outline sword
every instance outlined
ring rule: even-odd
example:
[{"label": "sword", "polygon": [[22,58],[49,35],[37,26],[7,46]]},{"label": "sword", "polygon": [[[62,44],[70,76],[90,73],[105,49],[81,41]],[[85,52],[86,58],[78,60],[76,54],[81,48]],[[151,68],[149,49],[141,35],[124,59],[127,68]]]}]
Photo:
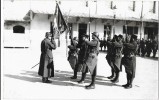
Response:
[{"label": "sword", "polygon": [[31,69],[37,66],[39,63],[38,63],[31,68]]}]

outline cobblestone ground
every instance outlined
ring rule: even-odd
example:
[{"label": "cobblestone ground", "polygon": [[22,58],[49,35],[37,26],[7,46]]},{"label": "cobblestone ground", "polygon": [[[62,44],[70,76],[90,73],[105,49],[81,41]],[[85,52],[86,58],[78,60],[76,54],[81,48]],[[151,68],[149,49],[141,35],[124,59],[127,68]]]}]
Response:
[{"label": "cobblestone ground", "polygon": [[137,57],[136,79],[134,79],[133,88],[131,89],[125,89],[120,86],[126,83],[126,76],[124,66],[122,71],[120,74],[119,83],[113,84],[109,81],[106,77],[110,75],[110,68],[105,59],[106,53],[102,52],[99,55],[98,59],[99,59],[98,63],[97,74],[96,84],[96,88],[92,90],[87,90],[83,87],[90,83],[90,75],[88,72],[86,80],[84,84],[79,84],[75,81],[79,80],[81,73],[78,73],[79,76],[77,80],[70,80],[69,77],[73,75],[72,69],[67,61],[65,49],[61,49],[59,48],[53,52],[54,56],[55,72],[55,77],[50,79],[53,82],[49,84],[41,83],[41,77],[37,76],[38,66],[31,68],[39,62],[40,54],[40,50],[26,49],[9,49],[5,48],[3,49],[2,69],[2,95],[4,100],[46,100],[51,99],[49,100],[56,99],[98,99],[96,100],[103,99],[126,99],[124,100],[133,99],[158,99],[158,59]]}]

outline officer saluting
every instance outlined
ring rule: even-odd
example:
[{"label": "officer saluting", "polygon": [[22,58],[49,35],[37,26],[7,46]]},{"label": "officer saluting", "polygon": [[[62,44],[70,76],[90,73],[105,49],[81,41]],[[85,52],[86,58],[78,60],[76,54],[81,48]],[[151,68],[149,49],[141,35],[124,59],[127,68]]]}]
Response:
[{"label": "officer saluting", "polygon": [[[90,70],[91,76],[91,80],[92,80],[90,84],[90,85],[85,86],[86,89],[94,89],[95,87],[95,81],[96,75],[97,61],[97,57],[99,53],[99,45],[100,47],[99,37],[98,39],[99,35],[97,32],[93,32],[92,35],[92,41],[85,40],[85,42],[88,46],[87,53],[87,59],[85,61],[87,62],[85,62],[87,67],[88,67],[89,72]],[[85,71],[85,73],[83,75],[87,73]]]},{"label": "officer saluting", "polygon": [[127,89],[130,88],[132,88],[132,83],[135,76],[136,64],[136,53],[137,47],[137,43],[136,39],[137,41],[137,36],[136,35],[132,35],[130,41],[130,43],[124,43],[125,49],[124,47],[125,51],[124,49],[125,53],[124,51],[124,57],[122,59],[122,65],[126,66],[125,67],[125,69],[127,76],[127,84],[123,85],[122,86]]}]

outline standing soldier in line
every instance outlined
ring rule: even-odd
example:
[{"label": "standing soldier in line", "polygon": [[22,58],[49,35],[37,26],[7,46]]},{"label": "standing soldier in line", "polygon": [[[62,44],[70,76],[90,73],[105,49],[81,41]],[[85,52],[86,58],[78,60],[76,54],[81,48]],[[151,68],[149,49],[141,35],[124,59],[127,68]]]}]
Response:
[{"label": "standing soldier in line", "polygon": [[[75,64],[74,75],[70,78],[72,79],[76,79],[77,77],[77,72],[82,72],[80,71],[84,72],[87,72],[86,66],[85,65],[87,64],[84,64],[86,56],[86,52],[88,47],[84,41],[86,41],[84,40],[88,38],[88,35],[84,34],[83,33],[82,39],[83,39],[81,44],[78,43],[77,48],[81,48],[80,49],[78,53],[78,60],[76,66]],[[84,79],[84,74],[83,77]]]},{"label": "standing soldier in line", "polygon": [[56,49],[56,44],[53,38],[52,37],[51,39],[52,35],[50,32],[46,32],[45,37],[46,37],[41,43],[41,51],[40,64],[38,72],[39,75],[42,76],[42,82],[47,83],[51,83],[50,79],[49,81],[48,78],[53,77],[54,77],[54,67],[53,58],[52,49]]},{"label": "standing soldier in line", "polygon": [[106,51],[106,48],[107,42],[105,38],[104,39],[103,41],[104,51]]},{"label": "standing soldier in line", "polygon": [[146,48],[144,39],[142,38],[141,42],[140,43],[141,55],[142,56],[144,57],[145,55],[145,48]]},{"label": "standing soldier in line", "polygon": [[117,35],[114,35],[113,39],[110,41],[110,39],[107,40],[107,52],[106,59],[108,63],[111,68],[111,76],[110,76],[106,78],[110,79],[114,78],[115,74],[114,69],[113,71],[114,68],[112,67],[114,67],[112,59],[113,53],[113,47],[112,42],[116,41],[115,40],[115,37],[117,37]]},{"label": "standing soldier in line", "polygon": [[152,44],[153,56],[153,58],[155,58],[158,47],[157,41],[154,39],[153,38]]},{"label": "standing soldier in line", "polygon": [[137,36],[136,35],[132,35],[129,43],[124,43],[125,48],[123,49],[125,49],[124,56],[122,59],[122,63],[121,61],[122,65],[126,66],[125,67],[125,69],[127,76],[127,84],[123,85],[122,86],[127,89],[132,88],[132,84],[134,77],[135,79],[136,65],[136,56],[137,44],[136,39],[137,41]]},{"label": "standing soldier in line", "polygon": [[115,37],[115,40],[112,45],[113,45],[113,57],[112,55],[113,67],[114,65],[113,69],[115,73],[115,78],[111,80],[111,82],[116,83],[119,81],[119,73],[121,70],[121,65],[122,53],[123,45],[122,40],[123,36],[122,35],[118,35],[120,36]]},{"label": "standing soldier in line", "polygon": [[[93,32],[92,35],[92,39],[94,40],[90,41],[87,41],[89,40],[85,39],[85,43],[88,45],[87,54],[86,53],[87,57],[86,57],[87,59],[85,61],[87,67],[90,72],[91,76],[91,80],[92,80],[90,84],[90,85],[85,86],[86,89],[94,89],[95,87],[95,80],[97,72],[97,59],[99,52],[99,45],[100,47],[99,37],[98,39],[99,35],[97,32]],[[82,77],[85,76],[86,76],[86,70],[83,74],[82,72]],[[83,79],[80,80],[81,82],[85,80]]]},{"label": "standing soldier in line", "polygon": [[76,47],[78,43],[77,38],[78,37],[73,37],[75,38],[71,39],[71,43],[72,41],[71,45],[68,46],[69,50],[68,55],[68,60],[70,64],[72,69],[74,70],[75,66],[77,63],[78,59],[77,48]]},{"label": "standing soldier in line", "polygon": [[151,39],[148,39],[147,43],[146,41],[146,49],[147,55],[145,56],[150,57],[150,55],[152,51]]},{"label": "standing soldier in line", "polygon": [[100,41],[100,45],[101,51],[102,51],[104,40],[103,42],[102,37]]}]

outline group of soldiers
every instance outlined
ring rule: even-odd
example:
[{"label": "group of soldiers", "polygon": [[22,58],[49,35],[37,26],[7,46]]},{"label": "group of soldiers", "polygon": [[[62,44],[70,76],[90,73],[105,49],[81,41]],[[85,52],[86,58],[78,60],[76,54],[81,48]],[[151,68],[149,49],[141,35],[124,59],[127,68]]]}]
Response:
[{"label": "group of soldiers", "polygon": [[[77,38],[71,38],[71,45],[68,46],[69,50],[68,54],[69,52],[68,60],[74,72],[74,75],[69,78],[73,79],[77,79],[77,72],[82,72],[81,80],[77,81],[80,84],[84,83],[86,77],[86,73],[90,72],[91,76],[91,82],[90,84],[85,86],[86,89],[94,89],[95,87],[95,83],[97,72],[97,65],[99,50],[100,46],[99,33],[97,32],[93,32],[92,35],[92,39],[93,40],[89,41],[89,36],[85,34],[82,35],[82,40],[78,42]],[[136,55],[138,47],[137,44],[137,36],[133,35],[132,34],[131,38],[127,38],[125,42],[123,42],[123,36],[121,35],[114,35],[113,39],[108,41],[107,42],[107,52],[106,59],[108,63],[111,68],[111,76],[107,77],[111,82],[115,83],[119,82],[119,74],[122,70],[122,64],[123,66],[124,64],[127,77],[127,84],[123,85],[122,86],[127,89],[132,87],[132,83],[135,76],[136,64]],[[54,67],[52,51],[54,49],[56,49],[56,44],[50,32],[46,32],[45,38],[41,43],[41,51],[40,64],[38,74],[43,77],[42,78],[42,82],[46,83],[50,83],[51,81],[47,78],[54,77]]]},{"label": "group of soldiers", "polygon": [[[119,74],[121,70],[122,72],[122,64],[123,66],[124,64],[127,75],[127,84],[123,85],[122,86],[127,89],[130,88],[132,88],[132,83],[135,76],[136,64],[136,55],[138,47],[137,44],[137,37],[136,35],[132,35],[131,38],[127,38],[125,42],[123,40],[123,36],[121,35],[118,36],[116,35],[115,34],[112,40],[108,39],[108,40],[106,43],[107,48],[107,52],[106,59],[108,63],[111,68],[111,71],[112,75],[106,78],[110,79],[111,82],[115,83],[119,82]],[[79,83],[83,83],[85,79],[86,75],[86,73],[89,71],[91,73],[92,81],[90,85],[85,87],[88,89],[92,89],[95,88],[95,80],[96,74],[97,60],[95,59],[90,59],[89,63],[88,60],[88,59],[91,53],[89,49],[91,45],[93,47],[91,48],[96,48],[94,52],[95,52],[96,56],[94,57],[92,55],[92,58],[95,58],[98,56],[101,41],[96,47],[97,43],[93,45],[92,45],[93,43],[86,42],[85,39],[86,41],[88,37],[87,35],[83,35],[83,41],[81,45],[78,42],[76,38],[74,39],[72,39],[72,45],[68,46],[69,50],[70,48],[69,53],[68,60],[74,72],[74,75],[70,78],[72,79],[76,79],[77,77],[77,72],[82,72],[82,76],[81,80],[77,81]],[[98,35],[96,35],[98,43],[100,41],[98,37]],[[98,33],[96,32],[95,32],[96,34]],[[94,34],[93,32],[92,34]],[[122,56],[123,55],[125,56]]]},{"label": "group of soldiers", "polygon": [[151,39],[146,40],[142,39],[141,42],[139,39],[138,42],[139,47],[138,51],[138,55],[141,55],[143,58],[145,56],[150,57],[151,53],[153,53],[153,56],[151,57],[155,58],[156,57],[156,53],[158,49],[158,45],[156,40],[154,38],[153,40]]}]

